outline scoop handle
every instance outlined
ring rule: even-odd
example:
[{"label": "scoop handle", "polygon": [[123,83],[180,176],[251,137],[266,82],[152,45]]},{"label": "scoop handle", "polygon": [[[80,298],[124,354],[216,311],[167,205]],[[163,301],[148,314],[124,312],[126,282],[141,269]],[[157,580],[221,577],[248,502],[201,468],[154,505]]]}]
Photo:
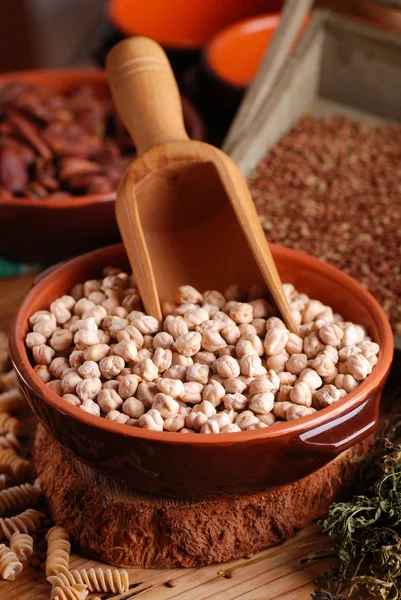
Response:
[{"label": "scoop handle", "polygon": [[145,37],[131,37],[120,42],[112,48],[107,57],[106,67],[109,84],[114,102],[118,113],[129,133],[136,147],[138,155],[154,146],[173,141],[188,139],[184,124],[180,93],[171,66],[163,49],[154,41]]}]

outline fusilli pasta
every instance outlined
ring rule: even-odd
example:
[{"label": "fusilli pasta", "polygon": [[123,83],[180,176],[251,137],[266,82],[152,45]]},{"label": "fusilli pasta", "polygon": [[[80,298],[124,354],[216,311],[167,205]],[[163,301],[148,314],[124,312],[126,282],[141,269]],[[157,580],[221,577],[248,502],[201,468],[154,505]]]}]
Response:
[{"label": "fusilli pasta", "polygon": [[8,518],[0,518],[0,533],[1,537],[10,540],[14,532],[30,533],[35,532],[40,526],[40,520],[46,516],[44,514],[34,509],[29,509],[18,515]]},{"label": "fusilli pasta", "polygon": [[17,575],[22,571],[23,565],[19,561],[15,553],[11,550],[4,544],[0,544],[0,575],[3,579],[8,580],[14,580]]},{"label": "fusilli pasta", "polygon": [[39,487],[28,483],[1,490],[0,493],[0,512],[4,513],[12,509],[19,510],[35,505],[38,501],[42,493]]},{"label": "fusilli pasta", "polygon": [[4,471],[5,470],[15,479],[19,481],[26,481],[31,475],[33,470],[33,466],[31,462],[24,459],[17,454],[14,449],[0,450],[0,470]]},{"label": "fusilli pasta", "polygon": [[33,552],[33,538],[28,534],[15,532],[12,536],[10,542],[10,549],[16,554],[17,558],[21,561],[25,561],[32,556]]},{"label": "fusilli pasta", "polygon": [[17,436],[18,436],[21,426],[21,422],[17,418],[13,417],[7,413],[0,413],[0,434],[12,433]]},{"label": "fusilli pasta", "polygon": [[48,580],[54,585],[68,585],[83,584],[87,586],[90,592],[105,592],[122,593],[128,591],[129,587],[128,571],[115,569],[116,570],[108,569],[104,570],[100,567],[96,569],[82,570],[64,570],[60,572],[54,577],[48,577]]},{"label": "fusilli pasta", "polygon": [[51,595],[51,600],[84,600],[88,594],[86,586],[79,584],[72,586],[59,586],[53,587]]},{"label": "fusilli pasta", "polygon": [[17,438],[14,434],[10,433],[5,434],[7,435],[1,436],[0,437],[0,450],[4,449],[13,448],[19,449],[20,448],[20,444]]},{"label": "fusilli pasta", "polygon": [[0,394],[0,413],[7,413],[20,410],[26,403],[25,398],[22,392],[19,388],[13,388],[15,389],[10,389]]},{"label": "fusilli pasta", "polygon": [[70,550],[69,536],[65,529],[58,526],[53,526],[48,532],[46,537],[48,543],[46,563],[46,576],[55,575],[61,572],[68,570]]}]

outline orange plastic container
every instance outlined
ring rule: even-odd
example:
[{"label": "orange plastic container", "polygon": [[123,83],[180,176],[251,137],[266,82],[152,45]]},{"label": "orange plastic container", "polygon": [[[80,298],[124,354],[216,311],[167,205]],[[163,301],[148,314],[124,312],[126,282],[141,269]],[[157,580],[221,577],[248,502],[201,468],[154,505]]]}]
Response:
[{"label": "orange plastic container", "polygon": [[[205,57],[207,65],[214,75],[222,79],[227,83],[239,88],[246,88],[251,82],[255,76],[265,52],[280,22],[280,13],[274,13],[246,19],[229,26],[216,35],[205,50]],[[295,44],[298,42],[309,22],[310,18],[306,17]]]},{"label": "orange plastic container", "polygon": [[166,48],[197,49],[203,47],[214,35],[229,24],[253,15],[280,10],[283,0],[147,0],[143,2],[139,0],[110,0],[108,8],[108,16],[112,24],[119,30],[127,35],[143,35],[154,39]]}]

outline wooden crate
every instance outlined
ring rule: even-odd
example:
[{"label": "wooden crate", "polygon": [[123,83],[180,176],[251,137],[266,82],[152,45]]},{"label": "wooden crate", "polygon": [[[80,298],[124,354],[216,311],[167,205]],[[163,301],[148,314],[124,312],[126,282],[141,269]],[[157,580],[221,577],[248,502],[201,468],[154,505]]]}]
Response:
[{"label": "wooden crate", "polygon": [[325,11],[316,11],[297,49],[288,62],[263,109],[246,134],[231,152],[231,156],[239,166],[245,177],[249,174],[267,152],[294,124],[305,112],[320,116],[331,114],[342,114],[353,117],[363,117],[374,121],[387,120],[401,122],[401,36],[383,29]]}]

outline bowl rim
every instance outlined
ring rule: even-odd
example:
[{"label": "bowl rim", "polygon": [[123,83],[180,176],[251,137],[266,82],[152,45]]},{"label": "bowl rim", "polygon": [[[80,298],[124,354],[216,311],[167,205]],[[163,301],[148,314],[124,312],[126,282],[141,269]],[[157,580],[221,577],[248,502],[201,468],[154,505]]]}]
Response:
[{"label": "bowl rim", "polygon": [[288,259],[300,259],[314,271],[324,272],[325,276],[350,288],[373,317],[378,328],[381,345],[378,362],[370,375],[354,390],[337,402],[306,417],[257,430],[210,435],[198,433],[194,436],[173,432],[159,432],[128,426],[110,421],[103,417],[92,415],[70,404],[55,393],[36,375],[30,362],[24,340],[23,333],[26,321],[29,317],[31,300],[41,291],[45,289],[52,278],[61,276],[72,267],[88,266],[92,261],[123,250],[123,244],[116,244],[89,252],[64,262],[45,275],[28,293],[19,308],[11,326],[9,336],[10,355],[13,365],[19,376],[31,391],[54,409],[68,417],[90,427],[129,438],[133,438],[169,444],[174,444],[207,446],[211,445],[224,446],[233,444],[236,440],[243,443],[261,439],[271,440],[286,434],[298,434],[308,429],[320,427],[339,417],[347,414],[359,406],[373,392],[377,389],[390,368],[394,349],[394,339],[390,324],[383,310],[375,298],[355,280],[335,267],[303,252],[277,244],[270,244],[273,255],[279,253]]},{"label": "bowl rim", "polygon": [[[39,80],[47,80],[56,79],[71,80],[72,85],[79,83],[89,83],[104,84],[107,91],[109,87],[105,70],[97,67],[90,67],[76,68],[45,68],[16,70],[0,74],[0,86],[5,83],[21,80],[33,84],[44,84]],[[110,192],[106,194],[95,194],[77,195],[70,198],[56,200],[47,198],[41,199],[32,199],[24,197],[3,198],[0,193],[0,207],[39,208],[43,210],[49,209],[62,210],[67,208],[84,207],[101,202],[111,202],[116,200],[116,192]],[[181,101],[183,110],[191,122],[191,140],[204,141],[205,137],[205,127],[202,117],[192,102],[185,96],[181,94]]]}]

